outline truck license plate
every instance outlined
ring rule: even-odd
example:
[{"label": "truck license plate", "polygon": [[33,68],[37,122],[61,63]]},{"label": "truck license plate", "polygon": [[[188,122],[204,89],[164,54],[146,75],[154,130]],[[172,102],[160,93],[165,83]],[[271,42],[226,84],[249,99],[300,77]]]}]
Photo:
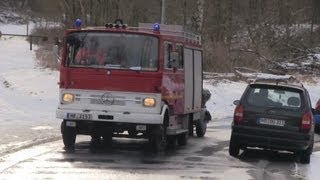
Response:
[{"label": "truck license plate", "polygon": [[90,120],[92,119],[92,115],[90,114],[75,113],[68,113],[67,118],[69,119],[84,120]]},{"label": "truck license plate", "polygon": [[260,124],[270,125],[277,126],[283,126],[285,125],[285,121],[284,120],[280,120],[267,118],[260,118],[259,121]]}]

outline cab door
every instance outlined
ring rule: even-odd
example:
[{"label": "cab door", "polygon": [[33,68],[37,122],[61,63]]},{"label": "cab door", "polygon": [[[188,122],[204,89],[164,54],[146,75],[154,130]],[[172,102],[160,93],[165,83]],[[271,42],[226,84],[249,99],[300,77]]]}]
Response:
[{"label": "cab door", "polygon": [[[176,48],[181,45],[176,45],[170,42],[164,42],[164,64],[163,79],[162,83],[163,91],[163,100],[165,100],[172,109],[174,114],[183,114],[184,110],[184,104],[183,106],[184,98],[184,90],[185,88],[184,83],[184,79],[183,58],[182,60],[183,54],[180,55],[177,60],[177,67],[172,67],[170,64],[170,58],[171,60],[170,54],[173,52],[177,52]],[[183,49],[182,44],[181,46],[181,52]]]}]

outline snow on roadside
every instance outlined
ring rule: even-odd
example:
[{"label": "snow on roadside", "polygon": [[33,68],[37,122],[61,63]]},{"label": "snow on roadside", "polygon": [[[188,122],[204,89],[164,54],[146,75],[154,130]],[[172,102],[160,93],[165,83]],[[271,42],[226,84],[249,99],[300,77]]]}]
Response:
[{"label": "snow on roadside", "polygon": [[[24,145],[24,142],[30,141],[35,142],[40,139],[43,140],[44,137],[51,137],[58,133],[61,120],[56,119],[55,112],[58,101],[58,86],[57,84],[59,75],[58,71],[54,71],[43,69],[36,67],[35,56],[34,51],[29,51],[29,44],[26,40],[26,38],[18,37],[12,37],[4,36],[0,38],[0,96],[0,130],[2,137],[0,140],[0,153],[7,149],[17,148]],[[3,33],[10,33],[25,34],[26,31],[24,26],[18,25],[0,25],[0,30]]]},{"label": "snow on roadside", "polygon": [[215,119],[228,118],[232,119],[233,115],[233,111],[235,107],[233,104],[234,99],[235,100],[239,100],[241,96],[247,85],[247,84],[243,82],[239,82],[223,81],[216,84],[213,84],[213,82],[207,79],[204,83],[203,87],[207,89],[211,92],[211,96],[210,100],[206,103],[207,108],[210,112],[214,120]]}]

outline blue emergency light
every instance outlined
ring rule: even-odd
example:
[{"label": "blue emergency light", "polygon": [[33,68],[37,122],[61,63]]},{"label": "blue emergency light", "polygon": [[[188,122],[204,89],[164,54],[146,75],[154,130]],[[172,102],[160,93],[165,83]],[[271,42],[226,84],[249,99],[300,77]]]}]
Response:
[{"label": "blue emergency light", "polygon": [[75,24],[74,24],[76,28],[81,28],[82,22],[80,19],[76,19]]},{"label": "blue emergency light", "polygon": [[161,31],[160,30],[160,24],[159,23],[155,23],[153,26],[153,30],[157,32]]}]

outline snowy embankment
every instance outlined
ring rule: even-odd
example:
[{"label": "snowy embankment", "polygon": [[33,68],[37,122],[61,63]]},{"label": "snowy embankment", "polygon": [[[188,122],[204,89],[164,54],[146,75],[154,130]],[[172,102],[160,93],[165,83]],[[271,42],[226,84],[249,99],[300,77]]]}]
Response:
[{"label": "snowy embankment", "polygon": [[[58,72],[39,68],[36,66],[35,53],[29,50],[29,44],[25,38],[4,36],[0,38],[0,92],[0,130],[2,137],[0,140],[0,154],[10,149],[14,149],[32,143],[56,136],[58,130],[58,126],[60,121],[55,118],[55,112],[58,100],[58,88],[57,84],[58,78]],[[19,25],[0,25],[0,32],[6,33],[26,34],[26,27]]]}]

